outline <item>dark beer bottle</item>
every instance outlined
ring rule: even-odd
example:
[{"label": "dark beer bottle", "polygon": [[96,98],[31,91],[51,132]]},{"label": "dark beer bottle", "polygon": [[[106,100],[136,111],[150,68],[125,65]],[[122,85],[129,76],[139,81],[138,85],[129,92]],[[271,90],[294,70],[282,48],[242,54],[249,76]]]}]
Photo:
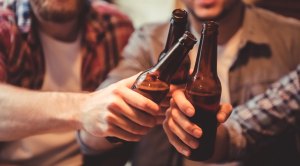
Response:
[{"label": "dark beer bottle", "polygon": [[170,20],[170,25],[166,42],[165,47],[159,56],[159,60],[161,60],[171,47],[177,43],[180,37],[182,37],[182,36],[186,30],[187,22],[187,12],[184,10],[180,9],[177,9],[173,10],[171,19]]},{"label": "dark beer bottle", "polygon": [[[159,60],[161,60],[171,47],[177,43],[179,39],[183,35],[187,28],[187,17],[188,15],[186,11],[181,9],[174,9],[172,13],[172,17],[171,17],[169,30],[167,40],[164,48],[159,57]],[[189,73],[190,65],[190,60],[188,56],[185,57],[181,65],[174,76],[172,78],[171,83],[174,84],[181,84],[186,83],[187,77]]]},{"label": "dark beer bottle", "polygon": [[[181,64],[183,60],[194,45],[197,41],[196,39],[190,32],[186,31],[176,44],[169,50],[159,62],[151,68],[145,71],[139,75],[132,87],[133,90],[152,100],[153,101],[158,104],[162,101],[169,91],[170,82],[172,77],[176,72]],[[115,137],[106,137],[111,142],[125,142],[120,139]]]},{"label": "dark beer bottle", "polygon": [[204,22],[203,26],[195,67],[192,74],[189,78],[186,85],[185,94],[187,98],[192,104],[196,111],[194,116],[189,119],[196,124],[201,128],[202,128],[203,134],[201,138],[199,138],[199,147],[196,149],[192,149],[191,154],[188,159],[196,161],[201,161],[209,159],[213,155],[214,151],[215,138],[216,136],[217,122],[216,115],[219,108],[221,93],[221,86],[220,81],[217,74],[217,46],[218,24],[212,21]]}]

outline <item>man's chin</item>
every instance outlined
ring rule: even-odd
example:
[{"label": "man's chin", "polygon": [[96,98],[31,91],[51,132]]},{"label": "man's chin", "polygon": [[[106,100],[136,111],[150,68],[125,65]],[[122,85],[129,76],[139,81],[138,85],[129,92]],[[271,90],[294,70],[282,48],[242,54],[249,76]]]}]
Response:
[{"label": "man's chin", "polygon": [[208,16],[202,17],[198,16],[197,19],[199,21],[203,22],[204,21],[208,21],[215,20],[219,17],[215,16]]},{"label": "man's chin", "polygon": [[204,22],[202,21],[207,21],[211,20],[215,21],[219,21],[221,20],[228,15],[229,11],[225,10],[222,10],[224,11],[214,13],[206,14],[196,14],[192,12],[191,14],[199,21]]},{"label": "man's chin", "polygon": [[191,14],[199,21],[204,22],[202,21],[215,20],[219,17],[220,14],[197,14],[192,12]]},{"label": "man's chin", "polygon": [[47,12],[49,13],[40,13],[41,18],[45,21],[56,23],[66,23],[76,18],[79,15],[76,13],[66,13],[68,12],[62,13],[51,13]]}]

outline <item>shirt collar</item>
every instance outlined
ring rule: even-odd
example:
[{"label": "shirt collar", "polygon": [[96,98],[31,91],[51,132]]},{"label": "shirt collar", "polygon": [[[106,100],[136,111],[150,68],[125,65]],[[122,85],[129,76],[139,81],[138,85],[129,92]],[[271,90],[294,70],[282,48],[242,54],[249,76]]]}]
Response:
[{"label": "shirt collar", "polygon": [[[265,44],[269,43],[269,39],[264,29],[262,20],[261,19],[254,10],[257,8],[248,4],[245,8],[245,10],[243,22],[241,29],[243,29],[243,31],[241,35],[241,41],[239,45],[239,48],[241,48],[245,46],[247,42],[251,42],[259,44]],[[200,38],[200,34],[191,26],[190,25],[190,30],[198,39]]]},{"label": "shirt collar", "polygon": [[245,10],[245,14],[243,23],[242,28],[243,26],[242,41],[241,40],[242,45],[244,45],[248,42],[251,42],[259,44],[265,44],[269,43],[269,39],[267,35],[266,34],[263,21],[259,15],[254,11],[256,7],[252,6],[246,6]]}]

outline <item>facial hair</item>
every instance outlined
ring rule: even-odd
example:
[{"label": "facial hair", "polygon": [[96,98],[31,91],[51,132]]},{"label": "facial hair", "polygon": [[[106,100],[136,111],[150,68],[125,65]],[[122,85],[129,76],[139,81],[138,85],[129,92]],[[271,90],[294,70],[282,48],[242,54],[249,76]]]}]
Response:
[{"label": "facial hair", "polygon": [[74,19],[79,16],[82,11],[83,13],[83,10],[87,2],[87,0],[68,0],[71,1],[60,6],[53,4],[53,1],[49,0],[30,0],[31,6],[35,8],[36,9],[36,13],[34,14],[38,14],[43,20],[58,23],[64,23]]}]

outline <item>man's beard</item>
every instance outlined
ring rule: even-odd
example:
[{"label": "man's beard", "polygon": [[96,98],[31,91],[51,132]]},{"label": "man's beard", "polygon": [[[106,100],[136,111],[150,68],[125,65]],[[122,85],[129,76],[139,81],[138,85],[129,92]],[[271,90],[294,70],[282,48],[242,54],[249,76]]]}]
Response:
[{"label": "man's beard", "polygon": [[64,5],[60,6],[48,5],[46,1],[48,0],[31,0],[31,2],[35,7],[37,11],[37,13],[43,20],[58,23],[64,23],[72,20],[78,17],[79,15],[83,10],[86,4],[86,0],[74,0],[78,2],[76,2],[72,3],[72,6],[68,6]]}]

